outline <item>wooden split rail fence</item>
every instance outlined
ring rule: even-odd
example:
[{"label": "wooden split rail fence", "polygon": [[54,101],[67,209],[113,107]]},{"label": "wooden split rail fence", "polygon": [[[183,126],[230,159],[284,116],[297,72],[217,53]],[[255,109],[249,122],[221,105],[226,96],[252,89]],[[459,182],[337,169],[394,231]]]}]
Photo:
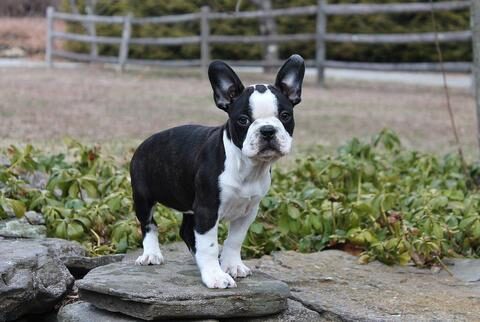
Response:
[{"label": "wooden split rail fence", "polygon": [[[380,70],[415,71],[439,71],[441,66],[437,63],[374,63],[331,61],[326,59],[326,43],[342,43],[391,44],[449,42],[464,42],[471,41],[471,30],[460,31],[392,34],[363,34],[329,33],[327,27],[328,16],[341,15],[362,15],[382,13],[415,13],[419,12],[464,10],[470,8],[470,1],[463,0],[435,2],[384,4],[328,4],[326,0],[318,0],[318,5],[299,7],[230,13],[218,12],[211,12],[209,7],[202,7],[200,12],[156,17],[112,16],[103,16],[93,15],[90,9],[85,15],[57,12],[51,7],[47,9],[47,31],[46,60],[49,66],[53,66],[53,56],[82,61],[118,64],[121,70],[128,64],[154,65],[176,67],[200,66],[204,76],[210,60],[210,45],[215,44],[251,44],[262,43],[266,44],[299,41],[314,41],[316,45],[315,60],[307,60],[307,66],[316,66],[318,83],[323,84],[325,67]],[[269,17],[282,17],[307,16],[316,15],[316,33],[308,33],[264,35],[249,36],[241,35],[214,35],[210,33],[209,22],[213,20],[248,19],[259,19]],[[145,60],[128,58],[129,45],[177,46],[197,43],[200,47],[200,58],[192,60]],[[139,38],[132,37],[132,26],[146,24],[169,24],[199,20],[201,34],[187,37]],[[90,53],[75,53],[56,49],[54,45],[55,39],[90,43]],[[88,34],[78,34],[54,30],[54,20],[80,23],[85,26]],[[121,37],[100,36],[96,34],[96,24],[118,24],[123,25]],[[445,62],[444,67],[446,71],[467,72],[471,71],[471,62]],[[118,56],[99,56],[97,44],[110,44],[119,46]],[[231,64],[249,66],[279,66],[281,61],[235,61]]]}]

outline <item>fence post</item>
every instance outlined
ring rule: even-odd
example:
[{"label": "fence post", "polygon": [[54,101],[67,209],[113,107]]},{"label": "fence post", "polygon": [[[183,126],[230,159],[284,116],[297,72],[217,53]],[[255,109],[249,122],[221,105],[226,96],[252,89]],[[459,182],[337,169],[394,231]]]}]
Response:
[{"label": "fence post", "polygon": [[472,78],[475,89],[476,112],[477,120],[477,144],[480,144],[480,3],[477,1],[471,1],[471,16],[472,38],[472,44],[474,57],[473,62],[473,73]]},{"label": "fence post", "polygon": [[326,56],[326,46],[325,39],[327,20],[327,16],[325,12],[325,8],[327,4],[327,0],[317,0],[317,6],[316,29],[316,58],[317,80],[317,84],[322,87],[325,85],[325,77],[324,73]]},{"label": "fence post", "polygon": [[202,6],[201,9],[201,67],[201,77],[206,79],[208,71],[208,66],[210,59],[209,39],[210,31],[208,17],[210,10],[209,6]]},{"label": "fence post", "polygon": [[132,15],[130,12],[128,15],[124,17],[124,21],[122,34],[122,38],[119,53],[119,69],[122,73],[124,71],[126,63],[128,58],[129,42],[131,34],[131,23]]},{"label": "fence post", "polygon": [[53,20],[54,8],[51,6],[49,6],[46,13],[47,17],[47,28],[46,43],[46,47],[45,58],[47,65],[49,68],[53,67],[52,53],[53,49]]},{"label": "fence post", "polygon": [[[95,61],[95,58],[99,57],[98,56],[98,47],[96,42],[92,41],[91,43],[90,41],[90,55],[92,59],[91,63]],[[88,29],[87,27],[89,36],[94,37],[96,37],[96,28],[94,20],[87,23]],[[88,16],[93,16],[93,11],[91,7],[88,6],[87,5],[85,9]]]},{"label": "fence post", "polygon": [[257,0],[253,1],[259,8],[269,14],[261,19],[260,20],[260,28],[261,34],[267,36],[268,41],[263,45],[263,55],[264,65],[263,69],[265,73],[270,73],[276,71],[275,64],[278,60],[278,44],[269,40],[271,35],[277,35],[277,27],[275,17],[271,15],[272,5],[272,0]]}]

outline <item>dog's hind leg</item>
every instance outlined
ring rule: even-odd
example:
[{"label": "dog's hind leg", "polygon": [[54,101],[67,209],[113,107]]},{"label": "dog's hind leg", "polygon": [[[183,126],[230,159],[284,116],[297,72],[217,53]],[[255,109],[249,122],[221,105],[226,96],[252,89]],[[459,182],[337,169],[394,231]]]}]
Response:
[{"label": "dog's hind leg", "polygon": [[190,213],[184,213],[183,216],[183,220],[180,229],[180,235],[181,237],[184,241],[192,254],[194,255],[196,250],[195,245],[194,224],[194,215]]},{"label": "dog's hind leg", "polygon": [[134,195],[134,204],[137,217],[140,221],[143,239],[143,254],[137,258],[135,263],[138,265],[148,265],[150,264],[155,265],[162,264],[164,261],[159,245],[158,238],[158,229],[155,221],[153,217],[153,211],[154,209],[153,204],[144,199]]}]

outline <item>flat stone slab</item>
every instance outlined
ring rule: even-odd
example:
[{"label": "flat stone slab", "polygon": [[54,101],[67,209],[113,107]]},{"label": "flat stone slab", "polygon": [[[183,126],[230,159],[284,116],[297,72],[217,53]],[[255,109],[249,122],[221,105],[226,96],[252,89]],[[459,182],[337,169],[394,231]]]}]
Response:
[{"label": "flat stone slab", "polygon": [[81,280],[77,281],[80,299],[91,303],[99,308],[114,312],[118,312],[145,320],[182,318],[218,318],[263,316],[278,313],[287,308],[287,299],[290,294],[287,284],[272,278],[264,273],[256,272],[251,276],[237,280],[237,288],[227,289],[208,289],[202,284],[199,272],[193,261],[179,261],[171,260],[166,256],[167,261],[164,265],[144,266],[137,266],[129,261],[111,264],[93,269]]},{"label": "flat stone slab", "polygon": [[[100,309],[89,303],[80,301],[66,305],[59,310],[57,318],[59,322],[140,322],[144,320],[121,314]],[[320,318],[320,314],[314,311],[308,309],[298,302],[292,300],[288,300],[288,309],[280,313],[269,316],[250,318],[242,318],[222,319],[221,322],[308,322],[327,321]],[[194,321],[197,322],[220,322],[216,319],[188,320],[181,319],[182,322]]]},{"label": "flat stone slab", "polygon": [[[235,319],[231,322],[326,322],[331,320],[327,320],[322,318],[320,314],[315,311],[309,309],[303,305],[299,302],[289,299],[288,302],[288,306],[287,310],[275,315],[260,317],[253,318]],[[226,322],[230,320],[221,320]]]},{"label": "flat stone slab", "polygon": [[73,276],[77,279],[83,278],[89,271],[97,267],[106,265],[117,262],[121,262],[124,258],[124,254],[116,254],[112,255],[107,255],[95,257],[79,256],[64,256],[60,258],[64,264],[68,269]]},{"label": "flat stone slab", "polygon": [[388,266],[378,262],[374,262],[364,265],[358,264],[358,258],[341,251],[329,250],[310,254],[297,253],[292,251],[280,252],[254,260],[246,261],[247,265],[288,283],[291,290],[291,298],[320,314],[323,319],[338,321],[478,321],[480,316],[480,283],[468,283],[455,278],[445,273],[433,273],[429,270],[412,267]]},{"label": "flat stone slab", "polygon": [[[453,275],[455,277],[463,281],[468,282],[480,282],[480,259],[449,259],[445,261],[448,265],[450,265],[449,269]],[[477,284],[480,290],[480,283]]]},{"label": "flat stone slab", "polygon": [[33,225],[28,222],[25,218],[18,219],[13,219],[0,221],[0,236],[10,238],[46,238],[47,232],[47,228],[43,225]]},{"label": "flat stone slab", "polygon": [[128,316],[118,313],[111,312],[99,309],[89,303],[80,301],[74,303],[63,306],[59,311],[57,317],[58,322],[138,322],[142,320]]}]

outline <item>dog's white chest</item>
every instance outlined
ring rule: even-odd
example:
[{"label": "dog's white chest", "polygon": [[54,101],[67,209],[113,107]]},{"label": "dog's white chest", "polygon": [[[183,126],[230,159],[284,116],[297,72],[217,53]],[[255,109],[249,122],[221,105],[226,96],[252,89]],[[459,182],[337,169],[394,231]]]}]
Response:
[{"label": "dog's white chest", "polygon": [[243,158],[239,149],[230,142],[224,134],[224,144],[226,157],[224,170],[219,177],[220,198],[219,219],[233,220],[242,216],[249,215],[252,211],[256,211],[260,201],[267,193],[271,183],[270,170],[270,166],[253,164]]},{"label": "dog's white chest", "polygon": [[220,196],[219,219],[232,220],[240,217],[249,215],[252,211],[256,211],[260,201],[268,191],[270,179],[268,175],[268,180],[253,183],[249,183],[243,186],[236,186],[220,185],[221,189]]}]

